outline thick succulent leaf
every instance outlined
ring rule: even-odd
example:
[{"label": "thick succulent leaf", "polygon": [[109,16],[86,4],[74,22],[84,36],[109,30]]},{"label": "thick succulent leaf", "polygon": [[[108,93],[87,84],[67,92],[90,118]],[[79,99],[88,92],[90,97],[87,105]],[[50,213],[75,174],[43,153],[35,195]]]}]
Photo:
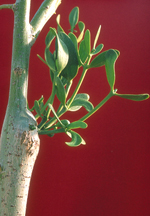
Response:
[{"label": "thick succulent leaf", "polygon": [[78,44],[83,38],[85,28],[85,24],[83,22],[79,21],[78,24],[78,28],[79,26],[80,33],[77,40]]},{"label": "thick succulent leaf", "polygon": [[82,106],[89,112],[94,108],[92,103],[88,101],[81,99],[78,99],[74,100],[69,108],[69,111],[75,111],[79,110]]},{"label": "thick succulent leaf", "polygon": [[69,130],[71,131],[67,132],[67,135],[72,138],[72,141],[70,142],[65,142],[68,146],[73,147],[80,146],[78,145],[82,144],[83,140],[81,136],[77,133],[73,131]]},{"label": "thick succulent leaf", "polygon": [[91,54],[94,55],[98,54],[103,48],[105,46],[102,44],[98,45],[97,47],[91,51]]},{"label": "thick succulent leaf", "polygon": [[76,49],[73,42],[72,41],[68,35],[64,34],[66,33],[61,32],[57,34],[59,35],[59,37],[64,43],[67,47],[69,56],[69,59],[67,64],[65,68],[62,70],[61,75],[62,76],[68,80],[70,80],[74,78],[77,74],[78,70],[78,65],[79,65],[78,61],[78,57]]},{"label": "thick succulent leaf", "polygon": [[61,81],[59,77],[56,77],[55,84],[56,90],[56,94],[60,102],[64,105],[65,105],[66,98],[66,94],[65,89],[62,82]]},{"label": "thick succulent leaf", "polygon": [[77,52],[78,48],[78,45],[77,38],[71,31],[68,35],[72,41]]},{"label": "thick succulent leaf", "polygon": [[72,106],[67,110],[75,112],[76,111],[77,111],[83,107],[81,106]]},{"label": "thick succulent leaf", "polygon": [[90,54],[91,48],[91,35],[89,30],[87,29],[85,33],[84,39],[85,45],[85,50],[88,56]]},{"label": "thick succulent leaf", "polygon": [[48,65],[51,70],[56,71],[55,61],[53,57],[51,52],[49,50],[51,44],[56,35],[56,30],[51,28],[46,37],[45,42],[46,46],[44,55],[45,55],[46,64]]},{"label": "thick succulent leaf", "polygon": [[[76,95],[74,99],[74,101],[77,100],[81,100],[88,101],[90,97],[88,94],[84,93],[80,93]],[[77,111],[83,106],[79,105],[73,106],[71,104],[71,108],[70,106],[69,111]],[[70,99],[68,99],[67,103],[69,103]]]},{"label": "thick succulent leaf", "polygon": [[88,56],[89,56],[91,48],[91,44],[90,31],[88,30],[86,30],[84,38],[81,42],[79,48],[79,55],[81,63],[83,63],[83,65],[86,61]]},{"label": "thick succulent leaf", "polygon": [[90,65],[89,64],[89,68],[91,68],[100,67],[105,65],[106,73],[108,82],[110,86],[111,90],[113,90],[115,81],[115,63],[119,55],[120,54],[118,50],[115,50],[112,49],[108,50],[104,52],[103,52],[94,58]]},{"label": "thick succulent leaf", "polygon": [[100,25],[97,32],[94,42],[93,48],[95,49],[97,43],[100,33],[101,29],[101,25]]},{"label": "thick succulent leaf", "polygon": [[56,19],[57,25],[57,31],[60,32],[64,32],[63,28],[60,26],[60,14],[59,14]]},{"label": "thick succulent leaf", "polygon": [[88,53],[86,51],[86,45],[84,40],[83,39],[80,43],[79,49],[79,53],[80,61],[84,64],[86,62],[88,55]]},{"label": "thick succulent leaf", "polygon": [[120,53],[119,50],[117,50],[115,49],[116,52],[119,57]]},{"label": "thick succulent leaf", "polygon": [[135,101],[140,101],[145,100],[149,98],[149,94],[120,94],[116,93],[115,95],[123,98]]},{"label": "thick succulent leaf", "polygon": [[80,128],[84,129],[87,128],[87,124],[84,122],[80,121],[76,121],[74,122],[73,122],[67,125],[67,129],[75,129]]},{"label": "thick succulent leaf", "polygon": [[62,127],[62,125],[63,124],[65,126],[69,125],[70,123],[70,121],[65,119],[63,120],[61,120],[61,121],[62,124],[60,124],[60,122],[57,122],[55,125],[55,127]]},{"label": "thick succulent leaf", "polygon": [[71,32],[73,32],[75,26],[78,22],[79,16],[79,9],[80,8],[77,7],[73,8],[69,15],[69,21],[71,28]]},{"label": "thick succulent leaf", "polygon": [[[56,47],[56,66],[59,74],[64,68],[65,68],[68,62],[69,58],[69,52],[67,47],[66,44],[60,37],[59,33],[57,34]],[[61,33],[63,34],[62,31]]]},{"label": "thick succulent leaf", "polygon": [[56,71],[56,67],[54,58],[52,54],[49,50],[49,47],[46,47],[45,52],[45,59],[48,66],[51,70]]},{"label": "thick succulent leaf", "polygon": [[106,55],[107,51],[105,51],[101,53],[93,59],[89,66],[89,68],[93,68],[100,67],[105,65]]},{"label": "thick succulent leaf", "polygon": [[107,79],[111,89],[112,90],[114,89],[115,79],[115,63],[118,57],[118,53],[115,50],[111,49],[107,51],[106,54],[105,66],[106,70]]},{"label": "thick succulent leaf", "polygon": [[56,35],[56,30],[52,28],[50,28],[50,30],[46,36],[45,41],[46,47],[50,47],[51,42],[52,42]]},{"label": "thick succulent leaf", "polygon": [[76,95],[74,99],[74,100],[79,99],[86,100],[87,102],[90,98],[90,96],[88,94],[84,93],[80,93]]}]

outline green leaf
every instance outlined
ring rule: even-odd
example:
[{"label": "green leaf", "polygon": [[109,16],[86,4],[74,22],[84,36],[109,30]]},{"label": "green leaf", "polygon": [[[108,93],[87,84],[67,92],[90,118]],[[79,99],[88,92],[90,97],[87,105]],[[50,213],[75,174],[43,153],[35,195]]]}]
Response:
[{"label": "green leaf", "polygon": [[53,56],[51,52],[49,50],[51,44],[56,35],[56,30],[51,28],[46,37],[45,42],[46,46],[44,55],[45,55],[46,64],[48,65],[51,70],[56,71],[55,61]]},{"label": "green leaf", "polygon": [[90,96],[88,94],[84,93],[80,93],[76,95],[74,99],[74,100],[79,99],[86,100],[87,102],[90,98]]},{"label": "green leaf", "polygon": [[67,125],[67,129],[75,129],[80,128],[84,129],[87,128],[87,124],[84,122],[80,121],[76,121],[74,122],[73,122]]},{"label": "green leaf", "polygon": [[68,146],[73,147],[74,147],[78,146],[83,143],[83,139],[82,138],[79,134],[75,132],[70,130],[71,131],[67,132],[67,135],[72,138],[72,141],[70,142],[65,142]]},{"label": "green leaf", "polygon": [[65,105],[66,98],[66,94],[65,89],[62,82],[61,81],[59,77],[56,77],[55,84],[56,89],[56,93],[57,97],[62,104]]},{"label": "green leaf", "polygon": [[101,53],[93,59],[89,66],[89,68],[94,68],[104,66],[105,64],[106,56],[105,58],[106,54],[107,51],[105,51]]},{"label": "green leaf", "polygon": [[50,47],[50,45],[52,41],[55,37],[56,35],[56,30],[54,28],[50,28],[50,30],[46,36],[45,41],[46,47]]},{"label": "green leaf", "polygon": [[73,8],[69,15],[69,21],[71,28],[71,32],[73,32],[75,26],[78,22],[79,16],[79,9],[80,8],[77,7]]},{"label": "green leaf", "polygon": [[100,25],[97,32],[94,42],[93,49],[95,49],[99,36],[100,35],[101,25]]},{"label": "green leaf", "polygon": [[58,34],[60,39],[64,42],[67,47],[69,55],[69,60],[66,66],[62,71],[60,75],[67,79],[67,80],[71,80],[72,79],[77,75],[79,62],[78,61],[78,55],[75,47],[74,44],[70,38],[65,33],[61,32],[59,33]]},{"label": "green leaf", "polygon": [[71,111],[75,111],[79,110],[82,106],[89,112],[94,108],[92,103],[88,101],[81,99],[75,99],[72,103],[68,110]]},{"label": "green leaf", "polygon": [[56,17],[57,27],[57,31],[60,32],[64,32],[63,28],[60,26],[60,14]]},{"label": "green leaf", "polygon": [[45,52],[45,59],[48,66],[51,70],[56,71],[56,67],[54,58],[52,54],[49,50],[49,47],[46,47]]},{"label": "green leaf", "polygon": [[78,48],[78,44],[76,36],[75,36],[71,31],[68,35],[73,43],[76,50],[77,52]]},{"label": "green leaf", "polygon": [[106,54],[105,59],[106,57],[105,63],[106,73],[108,82],[112,91],[114,89],[115,79],[115,63],[118,57],[118,53],[115,50],[111,49],[107,51]]},{"label": "green leaf", "polygon": [[91,49],[91,35],[89,30],[87,29],[85,33],[84,39],[86,50],[85,50],[89,56]]},{"label": "green leaf", "polygon": [[59,73],[65,68],[68,62],[69,58],[69,54],[68,49],[66,45],[66,43],[64,43],[64,41],[60,38],[60,34],[65,34],[61,32],[57,34],[56,47],[56,64],[58,72]]},{"label": "green leaf", "polygon": [[86,61],[90,53],[91,47],[91,40],[90,31],[88,30],[86,30],[84,38],[81,42],[79,48],[79,55],[81,63],[83,63],[83,65]]},{"label": "green leaf", "polygon": [[91,52],[92,55],[96,55],[97,54],[103,49],[104,45],[102,44],[101,44],[97,46],[95,50],[94,48]]},{"label": "green leaf", "polygon": [[115,49],[116,52],[119,57],[120,53],[119,51]]},{"label": "green leaf", "polygon": [[104,52],[103,52],[94,58],[90,65],[89,64],[89,68],[91,68],[100,67],[105,65],[106,73],[108,82],[110,86],[111,90],[113,90],[115,81],[115,63],[119,55],[120,54],[118,50],[115,50],[112,49],[108,50]]},{"label": "green leaf", "polygon": [[[77,100],[81,100],[88,101],[90,97],[88,94],[84,93],[79,93],[81,94],[78,94],[75,96],[74,101]],[[69,111],[77,111],[78,110],[82,107],[80,103],[80,105],[72,106],[72,103],[71,106],[69,109]],[[69,103],[70,99],[68,99],[67,104]]]},{"label": "green leaf", "polygon": [[85,28],[85,24],[83,22],[79,21],[78,24],[78,28],[79,26],[80,33],[77,40],[78,44],[83,38]]},{"label": "green leaf", "polygon": [[121,94],[115,93],[115,95],[120,97],[123,98],[135,101],[140,101],[145,100],[149,98],[149,94]]},{"label": "green leaf", "polygon": [[61,120],[61,124],[62,123],[61,125],[60,122],[58,122],[53,126],[58,127],[62,127],[62,124],[65,126],[69,125],[70,123],[70,121],[65,119],[66,120]]}]

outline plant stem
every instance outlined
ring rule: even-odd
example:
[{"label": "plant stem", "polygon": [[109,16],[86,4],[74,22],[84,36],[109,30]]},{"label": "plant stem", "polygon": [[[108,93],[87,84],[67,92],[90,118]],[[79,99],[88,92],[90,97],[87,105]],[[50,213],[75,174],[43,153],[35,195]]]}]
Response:
[{"label": "plant stem", "polygon": [[88,69],[88,66],[92,56],[90,53],[87,59],[87,61],[85,65],[83,65],[83,71],[79,81],[76,87],[74,92],[71,97],[68,104],[67,103],[67,108],[69,108],[73,101],[81,86],[85,76]]},{"label": "plant stem", "polygon": [[75,89],[75,90],[72,95],[70,99],[68,105],[67,103],[67,108],[69,108],[73,101],[76,95],[77,94],[82,83],[86,74],[87,70],[86,65],[84,68],[83,66],[83,71],[79,81]]},{"label": "plant stem", "polygon": [[13,6],[15,5],[11,4],[2,4],[4,5],[0,5],[0,10],[3,9],[12,9],[13,11]]},{"label": "plant stem", "polygon": [[[35,40],[46,23],[55,12],[58,7],[61,3],[61,0],[47,0],[43,1],[43,2],[38,10],[31,21],[31,25],[33,30],[33,33],[35,38]],[[34,40],[31,42],[34,43]]]},{"label": "plant stem", "polygon": [[58,133],[64,133],[65,131],[65,129],[63,128],[59,128],[61,129],[47,130],[42,130],[38,132],[40,135],[47,134],[48,135],[52,135]]},{"label": "plant stem", "polygon": [[[0,9],[5,8],[13,8],[14,14],[13,50],[12,53],[11,76],[10,84],[9,99],[4,122],[1,135],[0,152],[0,215],[25,216],[26,206],[29,187],[33,168],[39,151],[39,147],[40,141],[38,135],[37,129],[30,131],[30,126],[32,125],[36,127],[36,121],[32,113],[28,111],[27,106],[28,75],[29,58],[30,54],[31,46],[35,41],[30,23],[29,24],[30,8],[31,0],[16,0],[16,3],[13,5],[4,5],[0,6]],[[41,16],[40,17],[39,23],[41,23],[40,31],[50,16],[49,15]],[[55,1],[45,1],[51,8],[50,2],[57,2]],[[53,6],[50,10],[51,10],[51,15],[55,12]],[[57,3],[55,6],[57,9]],[[37,27],[38,29],[38,22]]]},{"label": "plant stem", "polygon": [[114,95],[112,91],[97,105],[93,110],[92,110],[80,119],[80,121],[85,121],[86,120],[92,115],[106,103],[110,98]]}]

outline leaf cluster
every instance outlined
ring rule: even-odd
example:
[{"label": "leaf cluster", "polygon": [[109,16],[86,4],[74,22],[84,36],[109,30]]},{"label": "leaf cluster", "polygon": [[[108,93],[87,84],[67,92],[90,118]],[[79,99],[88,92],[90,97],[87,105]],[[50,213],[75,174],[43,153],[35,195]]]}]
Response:
[{"label": "leaf cluster", "polygon": [[[56,17],[57,29],[51,27],[45,39],[45,46],[44,59],[38,55],[39,58],[48,66],[52,85],[52,91],[48,100],[44,104],[44,96],[34,102],[34,105],[31,111],[36,110],[36,119],[40,118],[41,120],[38,126],[38,130],[39,134],[47,134],[48,136],[52,136],[56,133],[65,133],[73,140],[65,143],[70,146],[77,146],[81,144],[85,144],[85,142],[81,136],[73,130],[80,128],[84,129],[88,126],[84,121],[94,113],[109,99],[113,96],[116,96],[132,100],[139,101],[147,99],[150,95],[146,94],[135,95],[129,94],[119,94],[115,88],[114,90],[115,82],[115,64],[121,52],[115,49],[111,49],[101,52],[104,46],[103,44],[97,45],[101,29],[101,26],[99,26],[92,48],[91,45],[91,33],[89,29],[85,29],[85,24],[81,21],[79,21],[79,8],[75,6],[69,15],[70,30],[67,35],[60,24],[60,15]],[[93,104],[89,101],[90,97],[87,93],[79,93],[80,87],[88,70],[102,67],[103,65],[105,68],[107,81],[110,87],[110,93],[94,108]],[[78,111],[80,108],[84,107],[88,113],[80,119],[70,123],[69,119],[60,119],[64,113],[69,111],[72,112]],[[68,96],[73,80],[78,73],[79,68],[82,68],[82,73],[79,81],[71,97],[69,99]],[[53,104],[56,95],[60,103],[59,108],[55,111]],[[54,40],[55,44],[55,51],[51,53],[51,45]],[[33,130],[33,126],[31,125],[30,129]],[[76,30],[78,27],[78,33]]]}]

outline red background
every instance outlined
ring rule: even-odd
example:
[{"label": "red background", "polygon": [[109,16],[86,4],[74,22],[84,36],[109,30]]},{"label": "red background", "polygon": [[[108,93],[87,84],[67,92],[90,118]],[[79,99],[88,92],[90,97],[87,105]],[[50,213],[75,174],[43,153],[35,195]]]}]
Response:
[{"label": "red background", "polygon": [[[39,155],[35,165],[29,195],[27,210],[27,216],[50,216],[150,216],[150,135],[149,129],[150,119],[150,99],[142,102],[136,102],[114,97],[109,101],[93,116],[87,120],[88,129],[78,131],[86,141],[88,145],[75,148],[70,148],[63,143],[69,139],[66,135],[56,135],[52,138],[41,136],[41,146]],[[80,10],[80,20],[84,22],[92,34],[92,42],[100,23],[102,26],[99,42],[104,44],[104,50],[111,48],[117,49],[122,53],[116,63],[116,82],[115,86],[119,93],[150,93],[150,72],[149,68],[150,62],[150,30],[149,26],[150,14],[150,0],[96,0],[88,1],[80,0],[72,1],[62,0],[62,3],[57,11],[61,16],[61,24],[67,32],[69,28],[68,19],[68,15],[73,7],[79,6]],[[0,11],[0,71],[1,75],[0,84],[0,94],[1,98],[0,107],[0,127],[2,127],[8,96],[11,61],[12,33],[13,29],[13,13],[7,9]],[[30,62],[29,85],[29,102],[32,107],[34,99],[39,99],[42,94],[47,99],[51,88],[48,70],[36,56],[37,53],[43,56],[45,47],[44,40],[50,26],[56,27],[55,19],[54,15],[47,24],[32,49]],[[90,94],[91,98],[91,102],[95,105],[106,96],[109,90],[104,68],[89,71],[79,92],[86,92]],[[32,0],[32,17],[42,1],[43,0]],[[69,113],[69,121],[86,113],[84,110],[77,113]],[[15,3],[11,0],[0,0],[0,3]]]}]

